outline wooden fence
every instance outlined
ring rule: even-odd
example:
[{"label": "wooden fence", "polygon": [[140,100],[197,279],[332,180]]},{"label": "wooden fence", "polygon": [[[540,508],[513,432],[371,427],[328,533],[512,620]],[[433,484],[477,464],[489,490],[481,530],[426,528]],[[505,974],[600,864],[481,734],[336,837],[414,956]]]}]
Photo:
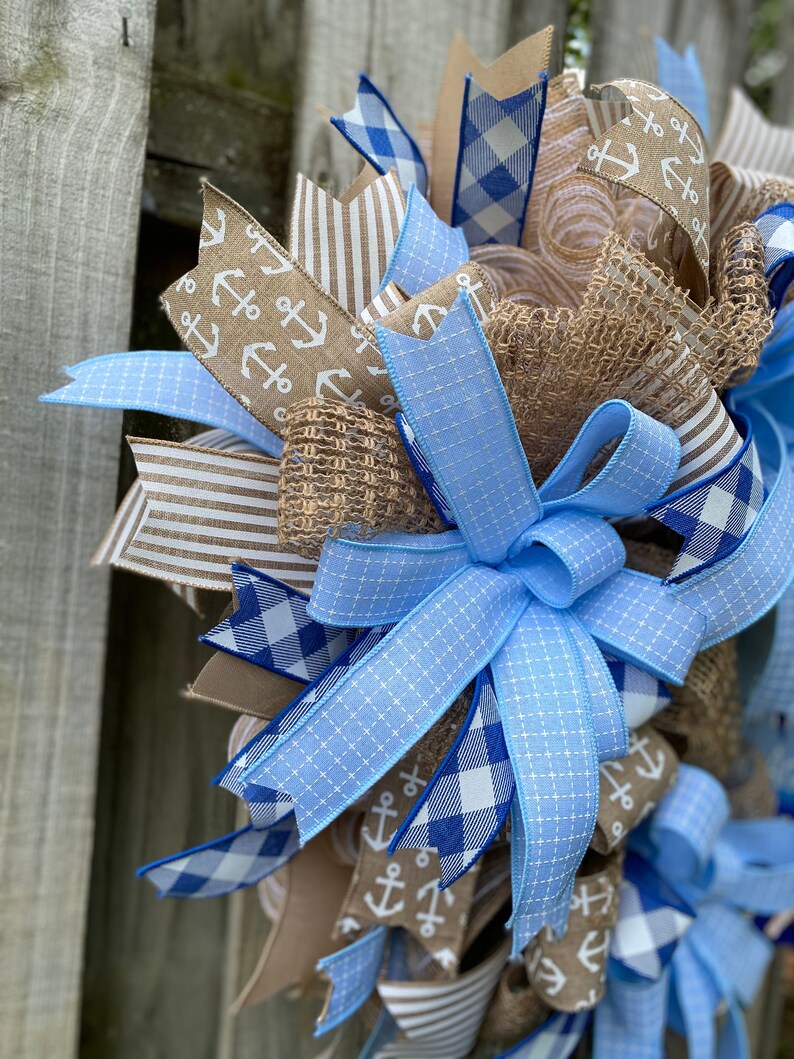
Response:
[{"label": "wooden fence", "polygon": [[[206,784],[222,763],[231,716],[181,699],[180,690],[199,670],[204,654],[196,639],[203,625],[160,584],[89,568],[89,557],[133,471],[120,432],[183,439],[191,430],[159,417],[36,406],[36,396],[60,383],[59,366],[120,349],[176,347],[176,338],[157,307],[157,294],[194,262],[200,218],[199,177],[210,177],[276,233],[283,232],[291,179],[297,168],[336,191],[353,177],[356,158],[315,111],[318,102],[340,111],[351,105],[357,71],[370,70],[410,124],[430,117],[451,32],[460,27],[486,61],[550,21],[565,35],[567,0],[165,0],[6,0],[0,7],[0,366],[4,375],[0,395],[0,532],[5,590],[0,601],[0,761],[2,792],[0,827],[0,1055],[22,1059],[83,1055],[92,1059],[242,1059],[316,1056],[310,1030],[316,1004],[279,998],[232,1019],[227,1008],[260,950],[266,928],[252,893],[209,902],[158,902],[133,873],[138,864],[232,829],[235,801]],[[718,124],[730,82],[739,80],[747,60],[752,0],[591,0],[591,80],[630,74],[640,48],[660,33],[676,46],[696,42],[712,93],[712,127]],[[771,103],[777,120],[794,120],[791,62]],[[781,0],[781,48],[794,46],[794,0]]]}]

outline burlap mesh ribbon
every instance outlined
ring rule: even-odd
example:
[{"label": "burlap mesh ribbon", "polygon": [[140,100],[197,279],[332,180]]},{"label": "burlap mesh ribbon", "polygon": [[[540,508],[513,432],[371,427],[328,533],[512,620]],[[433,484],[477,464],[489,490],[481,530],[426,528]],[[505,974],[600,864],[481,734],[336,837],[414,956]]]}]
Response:
[{"label": "burlap mesh ribbon", "polygon": [[327,536],[357,535],[367,537],[386,530],[400,529],[429,533],[442,528],[438,515],[413,470],[394,422],[382,414],[336,401],[312,400],[299,403],[288,410],[284,422],[284,450],[281,466],[278,520],[279,537],[307,556],[318,556]]}]

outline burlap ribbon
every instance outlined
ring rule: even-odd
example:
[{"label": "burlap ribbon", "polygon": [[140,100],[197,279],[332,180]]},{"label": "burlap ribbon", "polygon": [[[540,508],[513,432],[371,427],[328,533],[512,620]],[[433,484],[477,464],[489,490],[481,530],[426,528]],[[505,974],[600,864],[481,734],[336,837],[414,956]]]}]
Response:
[{"label": "burlap ribbon", "polygon": [[[622,80],[600,88],[603,93],[620,93],[632,104],[631,112],[591,145],[579,166],[581,170],[626,187],[657,204],[664,215],[653,231],[649,232],[644,249],[650,258],[672,274],[700,305],[708,297],[709,253],[709,173],[702,133],[696,120],[679,102],[655,86],[642,81]],[[676,243],[676,233],[683,237]]]},{"label": "burlap ribbon", "polygon": [[603,996],[611,935],[618,913],[618,890],[622,873],[622,852],[605,859],[594,854],[586,860],[575,881],[567,932],[564,937],[558,939],[550,928],[545,927],[527,949],[525,959],[529,982],[545,1004],[556,1010],[571,1012],[593,1008]]}]

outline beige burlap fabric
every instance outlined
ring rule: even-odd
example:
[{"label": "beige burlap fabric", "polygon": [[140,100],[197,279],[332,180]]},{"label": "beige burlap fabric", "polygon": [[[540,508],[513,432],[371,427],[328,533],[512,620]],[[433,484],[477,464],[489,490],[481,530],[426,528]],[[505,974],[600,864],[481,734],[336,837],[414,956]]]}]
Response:
[{"label": "beige burlap fabric", "polygon": [[604,994],[609,946],[618,910],[618,894],[622,871],[623,852],[619,851],[606,858],[591,852],[585,859],[575,881],[567,930],[563,937],[557,938],[549,927],[545,927],[525,951],[525,962],[529,981],[533,989],[548,1006],[559,1011],[572,1012],[595,1007]]}]

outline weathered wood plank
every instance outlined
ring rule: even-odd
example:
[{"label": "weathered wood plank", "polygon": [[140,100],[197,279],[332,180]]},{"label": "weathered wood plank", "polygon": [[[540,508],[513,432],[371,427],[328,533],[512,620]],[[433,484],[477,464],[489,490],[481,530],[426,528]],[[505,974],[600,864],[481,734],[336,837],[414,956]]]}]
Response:
[{"label": "weathered wood plank", "polygon": [[448,47],[455,30],[460,28],[483,61],[491,61],[508,46],[510,26],[510,0],[405,0],[398,4],[367,0],[305,0],[301,49],[303,68],[293,150],[293,167],[337,192],[350,183],[361,164],[358,156],[331,125],[315,112],[319,105],[341,114],[353,104],[359,70],[368,72],[391,99],[400,117],[412,131],[420,121],[431,121]]},{"label": "weathered wood plank", "polygon": [[593,0],[590,21],[592,48],[588,74],[589,83],[599,83],[619,77],[652,76],[655,69],[653,38],[660,35],[680,51],[689,43],[695,43],[709,93],[710,122],[713,134],[717,132],[723,116],[730,86],[740,82],[747,59],[751,29],[752,0],[736,0],[730,4],[715,0],[703,0],[697,3],[682,3],[678,0]]},{"label": "weathered wood plank", "polygon": [[288,108],[248,91],[220,85],[172,63],[157,62],[153,70],[149,137],[144,182],[144,207],[164,221],[199,228],[202,217],[202,203],[198,181],[204,177],[245,206],[268,230],[281,230],[286,207],[284,172],[289,163],[290,115]]},{"label": "weathered wood plank", "polygon": [[0,365],[6,384],[0,395],[0,537],[5,586],[0,603],[2,696],[0,749],[3,795],[0,823],[0,935],[5,949],[0,969],[0,1021],[3,1053],[10,1056],[74,1055],[79,1011],[80,975],[94,817],[95,771],[104,655],[107,578],[87,563],[112,508],[116,487],[120,416],[37,406],[36,396],[61,384],[59,365],[125,347],[128,333],[145,138],[154,2],[134,3],[127,47],[123,45],[119,6],[94,0],[8,0],[0,8],[0,228],[0,271],[3,277]]}]

